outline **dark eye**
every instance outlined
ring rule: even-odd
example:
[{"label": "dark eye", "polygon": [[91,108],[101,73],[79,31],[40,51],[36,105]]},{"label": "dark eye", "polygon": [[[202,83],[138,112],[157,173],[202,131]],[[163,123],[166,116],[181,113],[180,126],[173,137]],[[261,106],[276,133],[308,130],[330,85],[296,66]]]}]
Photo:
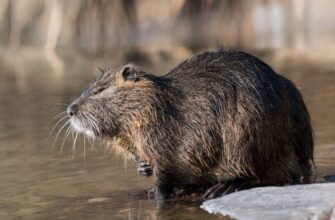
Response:
[{"label": "dark eye", "polygon": [[101,87],[97,89],[92,93],[95,95],[101,93],[104,89],[105,91],[106,87]]}]

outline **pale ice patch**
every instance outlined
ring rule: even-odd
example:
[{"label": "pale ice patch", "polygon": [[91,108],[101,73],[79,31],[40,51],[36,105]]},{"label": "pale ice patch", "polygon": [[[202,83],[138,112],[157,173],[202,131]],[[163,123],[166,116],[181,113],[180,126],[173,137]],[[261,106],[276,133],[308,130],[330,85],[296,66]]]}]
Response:
[{"label": "pale ice patch", "polygon": [[335,183],[325,183],[321,184],[297,185],[292,186],[276,187],[260,187],[234,193],[215,199],[206,201],[200,206],[210,213],[223,215],[240,220],[275,220],[290,219],[295,220],[316,219],[326,219],[335,220]]}]

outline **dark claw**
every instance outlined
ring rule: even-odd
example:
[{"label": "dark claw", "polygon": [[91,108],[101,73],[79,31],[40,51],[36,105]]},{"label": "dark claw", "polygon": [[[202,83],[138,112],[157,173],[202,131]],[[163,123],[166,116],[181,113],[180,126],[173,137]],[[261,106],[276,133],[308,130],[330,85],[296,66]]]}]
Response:
[{"label": "dark claw", "polygon": [[203,196],[204,199],[211,199],[221,196],[224,192],[227,187],[227,184],[223,183],[219,183],[215,185],[207,190]]},{"label": "dark claw", "polygon": [[137,167],[150,166],[150,163],[147,161],[138,161],[137,163]]},{"label": "dark claw", "polygon": [[204,199],[211,199],[215,198],[232,193],[241,190],[250,188],[249,182],[246,180],[239,179],[235,180],[230,180],[225,182],[219,183],[208,189],[203,196]]},{"label": "dark claw", "polygon": [[145,161],[138,161],[137,164],[137,171],[140,175],[144,176],[149,177],[153,174],[152,168],[149,162]]}]

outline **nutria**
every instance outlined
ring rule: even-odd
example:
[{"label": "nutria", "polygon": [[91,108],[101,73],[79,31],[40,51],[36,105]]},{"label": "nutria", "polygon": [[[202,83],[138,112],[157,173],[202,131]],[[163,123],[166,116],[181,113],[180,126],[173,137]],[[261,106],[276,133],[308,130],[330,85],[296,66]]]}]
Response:
[{"label": "nutria", "polygon": [[128,158],[150,162],[143,164],[143,174],[149,174],[152,166],[156,190],[156,199],[164,199],[170,196],[175,188],[182,189],[191,189],[210,188],[205,194],[205,198],[211,198],[258,185],[276,185],[309,182],[313,160],[313,138],[309,114],[300,93],[291,81],[279,75],[270,67],[259,59],[244,52],[220,50],[216,52],[205,52],[184,61],[165,75],[159,77],[143,71],[137,66],[129,64],[115,70],[107,69],[96,81],[92,82],[79,98],[68,107],[68,112],[72,125],[77,132],[83,132],[91,137],[106,140],[115,149]]}]

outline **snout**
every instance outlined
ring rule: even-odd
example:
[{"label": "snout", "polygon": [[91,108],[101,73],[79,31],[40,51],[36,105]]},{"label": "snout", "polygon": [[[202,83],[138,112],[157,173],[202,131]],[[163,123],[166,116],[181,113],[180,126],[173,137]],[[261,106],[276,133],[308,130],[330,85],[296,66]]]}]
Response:
[{"label": "snout", "polygon": [[76,131],[78,133],[83,133],[87,135],[89,137],[94,138],[95,136],[93,129],[88,125],[90,124],[89,121],[91,119],[87,119],[87,115],[86,117],[83,113],[82,115],[82,110],[79,105],[78,102],[75,102],[70,105],[69,105],[67,109],[67,113],[70,118],[71,125],[75,132]]},{"label": "snout", "polygon": [[77,114],[78,110],[79,109],[77,104],[70,104],[72,105],[68,106],[67,110],[67,114],[71,117],[75,116]]}]

